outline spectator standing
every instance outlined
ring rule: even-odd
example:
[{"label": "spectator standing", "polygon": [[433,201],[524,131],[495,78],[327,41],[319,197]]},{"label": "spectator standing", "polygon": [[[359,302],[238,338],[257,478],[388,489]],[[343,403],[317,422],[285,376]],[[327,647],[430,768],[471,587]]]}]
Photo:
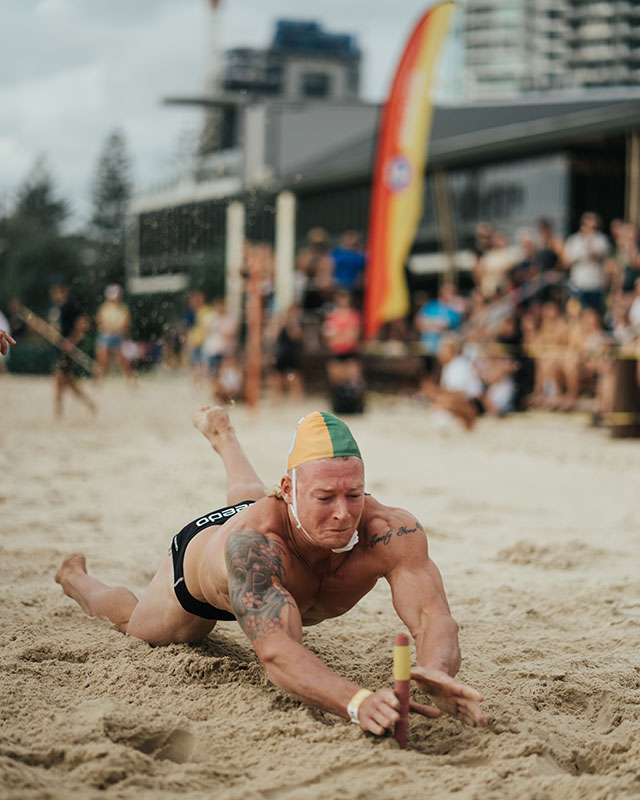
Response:
[{"label": "spectator standing", "polygon": [[96,350],[99,377],[104,376],[109,365],[110,360],[115,359],[127,378],[132,376],[131,364],[124,354],[122,346],[124,341],[129,335],[131,324],[131,318],[129,309],[123,301],[123,294],[122,287],[117,284],[109,284],[105,291],[105,301],[99,306],[96,316],[98,335]]},{"label": "spectator standing", "polygon": [[207,316],[205,322],[205,335],[202,347],[202,352],[207,376],[215,383],[216,376],[221,362],[226,357],[235,352],[236,346],[236,338],[238,327],[238,321],[235,316],[227,311],[223,300],[219,299],[213,302],[210,312]]},{"label": "spectator standing", "polygon": [[330,252],[333,263],[333,272],[332,281],[334,289],[344,289],[350,292],[355,306],[361,308],[365,263],[365,256],[360,235],[356,231],[348,230],[341,235],[339,245]]},{"label": "spectator standing", "polygon": [[537,238],[537,255],[536,259],[538,271],[543,274],[547,272],[559,269],[562,265],[562,255],[564,246],[562,238],[554,232],[551,222],[546,218],[541,218],[536,222]]},{"label": "spectator standing", "polygon": [[71,390],[85,406],[94,414],[97,410],[95,404],[89,396],[81,387],[75,375],[75,364],[70,354],[84,336],[89,326],[88,321],[81,308],[71,296],[69,286],[66,280],[61,277],[56,277],[51,281],[50,292],[52,303],[49,314],[49,323],[58,330],[62,338],[60,345],[61,354],[54,370],[55,393],[54,406],[54,411],[56,418],[61,418],[63,411],[63,397],[67,390]]},{"label": "spectator standing", "polygon": [[492,236],[491,248],[480,257],[474,271],[474,280],[485,298],[489,301],[497,298],[503,294],[507,286],[510,274],[520,259],[520,253],[517,247],[510,246],[508,235],[504,231],[496,230]]},{"label": "spectator standing", "polygon": [[191,376],[195,383],[199,383],[205,372],[202,347],[207,333],[208,318],[212,313],[212,307],[207,303],[203,291],[194,291],[189,294],[188,305],[185,315],[186,336],[185,337],[190,367]]},{"label": "spectator standing", "polygon": [[327,313],[323,325],[323,334],[329,355],[327,371],[332,397],[333,410],[337,413],[361,413],[364,408],[364,383],[359,351],[362,320],[360,312],[353,308],[351,296],[347,290],[338,290],[334,297],[334,307]]},{"label": "spectator standing", "polygon": [[314,227],[307,232],[307,245],[297,253],[295,268],[296,290],[296,300],[300,300],[305,311],[318,312],[324,303],[330,298],[333,267],[333,263],[329,254],[328,232],[320,227]]},{"label": "spectator standing", "polygon": [[280,399],[286,390],[294,400],[301,400],[304,394],[301,370],[302,358],[303,333],[300,306],[294,303],[284,315],[276,320],[276,329],[274,339],[274,350],[272,368],[269,379],[272,396],[276,399]]},{"label": "spectator standing", "polygon": [[569,271],[569,288],[572,294],[577,297],[583,307],[588,307],[598,311],[602,311],[605,286],[605,263],[609,250],[609,242],[606,236],[600,232],[600,217],[592,212],[585,212],[581,217],[579,230],[567,238],[563,252],[564,265]]}]

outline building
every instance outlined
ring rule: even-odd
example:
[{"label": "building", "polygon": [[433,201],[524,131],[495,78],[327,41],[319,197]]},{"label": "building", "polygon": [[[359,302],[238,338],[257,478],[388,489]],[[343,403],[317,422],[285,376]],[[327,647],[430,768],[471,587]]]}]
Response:
[{"label": "building", "polygon": [[[574,229],[583,210],[598,210],[607,225],[613,218],[626,217],[640,224],[640,91],[568,99],[565,95],[519,102],[506,101],[435,107],[422,218],[409,267],[417,272],[443,270],[441,214],[443,203],[450,204],[454,226],[451,236],[460,254],[471,244],[476,223],[486,219],[514,236],[519,228],[532,227],[539,216],[549,217],[562,236]],[[137,216],[137,262],[129,264],[142,276],[188,275],[190,262],[227,241],[226,214],[230,205],[239,204],[244,208],[243,236],[277,244],[275,231],[278,196],[294,194],[296,205],[293,236],[299,246],[310,227],[321,225],[335,237],[349,227],[366,233],[376,131],[374,119],[362,133],[326,150],[314,136],[315,122],[313,114],[284,122],[294,127],[283,139],[302,137],[316,150],[290,170],[285,167],[268,181],[249,189],[237,180],[216,198],[189,197],[169,206],[166,202]]]},{"label": "building", "polygon": [[356,101],[359,94],[361,54],[355,37],[347,34],[330,33],[323,30],[318,23],[283,20],[277,22],[271,46],[265,49],[236,48],[225,52],[222,84],[225,91],[246,93],[279,98],[290,102],[317,99],[340,101]]},{"label": "building", "polygon": [[229,51],[225,56],[221,79],[210,83],[214,87],[202,96],[166,98],[167,104],[200,106],[219,129],[209,139],[214,148],[204,148],[192,171],[173,184],[134,196],[130,209],[128,244],[128,287],[131,292],[178,291],[187,287],[190,270],[206,267],[220,270],[228,257],[225,216],[229,198],[246,196],[244,223],[251,238],[270,240],[274,234],[274,208],[259,199],[284,175],[297,174],[298,166],[374,129],[378,107],[359,101],[360,52],[356,39],[352,35],[324,31],[316,22],[277,21],[271,45],[263,50],[242,48]]},{"label": "building", "polygon": [[468,99],[497,98],[538,91],[640,86],[640,0],[521,0],[510,5],[502,0],[467,0],[461,8],[464,60],[463,96]]},{"label": "building", "polygon": [[[216,273],[236,299],[245,239],[273,244],[281,273],[282,303],[286,303],[293,253],[311,227],[321,225],[335,238],[349,227],[367,233],[369,201],[379,106],[331,97],[286,98],[285,66],[271,93],[247,90],[249,80],[263,86],[268,72],[243,73],[243,88],[233,93],[229,86],[200,97],[170,98],[168,102],[220,109],[234,115],[226,147],[207,156],[181,183],[133,199],[128,240],[128,289],[133,292],[180,291],[188,287],[194,274]],[[462,267],[477,221],[486,220],[514,235],[522,227],[532,227],[540,216],[550,217],[561,236],[575,229],[580,214],[588,208],[600,212],[606,224],[620,216],[640,224],[640,89],[615,89],[533,94],[455,105],[435,105],[424,197],[424,211],[408,267],[415,274],[444,269],[443,245],[453,246]],[[348,71],[344,52],[340,51],[335,62]],[[296,92],[304,91],[308,81],[298,79]],[[444,218],[454,220],[445,231]],[[358,52],[352,42],[346,50]],[[240,87],[240,73],[234,79]]]}]

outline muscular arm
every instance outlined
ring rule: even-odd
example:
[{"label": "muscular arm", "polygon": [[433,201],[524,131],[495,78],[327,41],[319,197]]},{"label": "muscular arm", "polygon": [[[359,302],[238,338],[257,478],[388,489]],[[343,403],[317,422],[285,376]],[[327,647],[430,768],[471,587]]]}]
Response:
[{"label": "muscular arm", "polygon": [[399,540],[396,549],[398,555],[386,576],[391,588],[394,606],[398,614],[409,629],[415,641],[418,664],[441,670],[454,677],[460,667],[460,653],[458,643],[458,626],[451,616],[440,574],[436,566],[429,556],[424,528],[408,513],[405,519],[393,521],[405,523],[395,527],[391,540]]},{"label": "muscular arm", "polygon": [[379,539],[391,546],[388,557],[391,566],[386,575],[391,587],[394,607],[409,629],[415,641],[418,665],[411,673],[412,677],[441,710],[458,717],[472,725],[487,725],[480,705],[482,697],[477,691],[454,678],[460,665],[460,652],[458,642],[458,626],[451,616],[440,573],[429,557],[427,543],[423,528],[413,517],[403,511],[392,514],[392,524],[387,534]]},{"label": "muscular arm", "polygon": [[[286,570],[286,553],[277,542],[252,529],[231,532],[226,545],[226,556],[231,604],[239,623],[251,642],[270,679],[281,688],[304,702],[348,719],[347,705],[360,686],[333,673],[324,663],[301,644],[302,623],[299,610],[292,596],[283,586]],[[397,703],[391,690],[385,689],[370,697],[379,696],[377,701],[369,698],[361,705],[360,726],[374,733],[380,733],[398,718],[394,710]]]}]

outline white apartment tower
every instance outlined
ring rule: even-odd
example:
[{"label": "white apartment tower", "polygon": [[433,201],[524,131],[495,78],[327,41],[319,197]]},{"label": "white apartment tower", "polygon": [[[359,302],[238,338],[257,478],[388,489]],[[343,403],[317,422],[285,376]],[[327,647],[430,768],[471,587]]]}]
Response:
[{"label": "white apartment tower", "polygon": [[634,86],[640,86],[640,0],[504,0],[466,0],[462,6],[462,34],[465,54],[463,93],[466,99],[501,98],[533,91]]}]

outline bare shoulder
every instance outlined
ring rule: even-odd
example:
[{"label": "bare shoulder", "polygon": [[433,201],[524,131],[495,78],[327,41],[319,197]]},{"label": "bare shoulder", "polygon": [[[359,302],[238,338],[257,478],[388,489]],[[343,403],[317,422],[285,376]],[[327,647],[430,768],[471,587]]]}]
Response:
[{"label": "bare shoulder", "polygon": [[225,545],[227,564],[230,558],[237,557],[253,559],[257,558],[264,563],[273,561],[274,573],[279,576],[283,567],[290,560],[284,536],[283,502],[274,497],[264,497],[250,506],[235,518],[227,533]]},{"label": "bare shoulder", "polygon": [[384,558],[393,562],[403,558],[428,557],[426,532],[420,521],[410,512],[402,508],[384,505],[371,496],[366,496],[365,507],[360,528],[363,541],[367,549],[372,551]]},{"label": "bare shoulder", "polygon": [[[228,529],[232,531],[238,528],[250,527],[265,533],[273,532],[276,536],[283,526],[283,501],[273,496],[266,496],[254,502],[247,501],[246,507],[242,507],[239,513],[234,514]],[[245,504],[240,504],[236,509]]]}]

